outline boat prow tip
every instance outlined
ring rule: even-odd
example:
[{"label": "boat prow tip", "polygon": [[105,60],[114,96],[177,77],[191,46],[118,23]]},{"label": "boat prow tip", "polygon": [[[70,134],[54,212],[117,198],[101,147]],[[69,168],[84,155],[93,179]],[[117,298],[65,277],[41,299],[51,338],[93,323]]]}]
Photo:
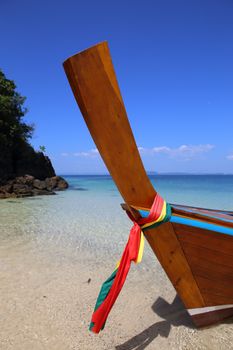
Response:
[{"label": "boat prow tip", "polygon": [[98,50],[100,48],[105,48],[103,47],[109,48],[108,41],[106,40],[99,42],[78,52],[70,56],[66,59],[65,60],[64,62],[63,60],[63,65],[64,67],[67,63],[68,62],[73,59],[78,55],[82,55],[83,54],[91,51]]}]

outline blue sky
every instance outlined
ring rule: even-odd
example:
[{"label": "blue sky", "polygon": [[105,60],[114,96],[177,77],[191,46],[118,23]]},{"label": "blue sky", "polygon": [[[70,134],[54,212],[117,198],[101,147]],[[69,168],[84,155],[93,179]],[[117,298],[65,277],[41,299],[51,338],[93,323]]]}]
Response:
[{"label": "blue sky", "polygon": [[103,164],[81,116],[70,89],[61,64],[68,57],[103,40],[108,41],[121,90],[135,137],[147,170],[162,172],[218,172],[233,173],[233,0],[181,0],[108,1],[46,0],[34,1],[28,0],[14,1],[0,1],[0,30],[1,34],[0,57],[0,66],[9,79],[14,79],[21,94],[27,96],[26,106],[29,110],[26,120],[35,123],[36,129],[31,143],[37,148],[44,144],[58,174],[105,173],[106,169]]}]

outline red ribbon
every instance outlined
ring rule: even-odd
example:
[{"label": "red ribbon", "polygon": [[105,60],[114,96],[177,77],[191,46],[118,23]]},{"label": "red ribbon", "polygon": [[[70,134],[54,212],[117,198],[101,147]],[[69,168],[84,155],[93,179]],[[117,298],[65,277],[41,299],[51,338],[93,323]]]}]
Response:
[{"label": "red ribbon", "polygon": [[105,323],[110,312],[123,286],[130,268],[131,263],[132,261],[136,262],[138,254],[140,243],[141,226],[147,223],[153,222],[157,220],[161,213],[163,206],[164,200],[157,194],[155,198],[147,218],[141,218],[136,222],[134,218],[129,214],[129,216],[134,223],[134,224],[130,231],[129,238],[123,253],[117,273],[115,279],[107,296],[103,302],[92,315],[92,321],[94,325],[91,330],[95,333],[99,333]]}]

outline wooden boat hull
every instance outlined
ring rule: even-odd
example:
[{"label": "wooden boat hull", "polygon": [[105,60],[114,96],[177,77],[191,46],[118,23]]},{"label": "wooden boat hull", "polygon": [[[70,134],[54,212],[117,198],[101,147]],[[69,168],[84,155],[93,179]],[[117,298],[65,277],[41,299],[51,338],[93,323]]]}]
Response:
[{"label": "wooden boat hull", "polygon": [[[158,259],[188,311],[194,323],[198,327],[206,326],[233,315],[233,263],[231,259],[233,255],[233,212],[189,207],[181,205],[172,205],[172,215],[169,221],[155,228],[151,228],[145,231],[145,236]],[[147,209],[151,207],[156,193],[145,171],[130,127],[112,63],[110,54],[106,41],[80,53],[66,60],[64,64],[65,71],[76,99],[88,128],[110,173],[126,203],[126,208],[135,219],[143,214],[142,208]]]},{"label": "wooden boat hull", "polygon": [[233,237],[219,233],[201,230],[193,227],[188,227],[183,225],[173,224],[176,234],[192,272],[201,292],[206,306],[226,304],[231,304],[233,300]]},{"label": "wooden boat hull", "polygon": [[[228,317],[233,316],[233,230],[230,231],[233,226],[233,217],[225,213],[206,209],[200,209],[189,207],[179,206],[183,212],[182,217],[173,214],[172,222],[166,224],[146,232],[146,237],[160,262],[187,309],[194,323],[197,327],[201,327],[216,323]],[[205,221],[197,220],[193,220],[197,214],[202,218],[204,213]],[[221,230],[229,233],[217,232],[220,228],[215,222],[221,223]],[[206,225],[214,228],[215,231],[201,227]],[[180,218],[190,224],[177,223]],[[189,217],[184,215],[184,210],[189,211]],[[199,227],[190,226],[194,223],[199,225]],[[191,212],[195,213],[194,218]],[[175,208],[172,213],[176,212]],[[221,218],[222,222],[218,220]]]},{"label": "wooden boat hull", "polygon": [[218,321],[229,316],[233,315],[233,236],[216,232],[204,230],[200,230],[199,228],[176,224],[172,224],[185,256],[201,294],[205,304],[205,307],[202,311],[201,309],[191,315],[194,322],[198,326],[210,324]]}]

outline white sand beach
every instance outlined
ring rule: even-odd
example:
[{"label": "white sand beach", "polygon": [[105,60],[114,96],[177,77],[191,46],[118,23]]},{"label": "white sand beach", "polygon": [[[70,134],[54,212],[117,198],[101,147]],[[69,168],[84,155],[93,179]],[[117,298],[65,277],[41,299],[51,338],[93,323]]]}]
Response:
[{"label": "white sand beach", "polygon": [[5,350],[138,350],[162,350],[197,350],[201,349],[218,350],[232,349],[233,337],[233,319],[228,320],[219,325],[200,330],[194,328],[190,319],[174,289],[148,245],[145,246],[145,253],[141,264],[132,266],[124,287],[108,318],[105,329],[98,335],[91,333],[88,329],[93,309],[101,284],[112,272],[126,242],[131,224],[120,208],[121,199],[116,191],[108,183],[100,188],[92,179],[85,183],[83,178],[82,185],[91,191],[75,191],[75,187],[56,196],[50,196],[0,201],[0,230],[1,234],[0,257],[0,349]]},{"label": "white sand beach", "polygon": [[92,257],[86,257],[86,263],[81,262],[78,256],[73,256],[73,261],[57,250],[55,259],[51,246],[51,255],[48,257],[48,246],[45,253],[41,251],[34,251],[28,252],[26,247],[15,245],[1,252],[1,282],[0,286],[1,302],[0,333],[0,348],[6,350],[67,350],[114,349],[118,350],[143,349],[180,349],[184,350],[199,349],[232,349],[233,333],[233,319],[217,326],[201,330],[195,329],[174,290],[155,258],[151,259],[151,267],[133,266],[123,290],[110,315],[105,328],[98,336],[88,331],[88,326],[100,285],[111,271],[111,263],[96,263]]}]

